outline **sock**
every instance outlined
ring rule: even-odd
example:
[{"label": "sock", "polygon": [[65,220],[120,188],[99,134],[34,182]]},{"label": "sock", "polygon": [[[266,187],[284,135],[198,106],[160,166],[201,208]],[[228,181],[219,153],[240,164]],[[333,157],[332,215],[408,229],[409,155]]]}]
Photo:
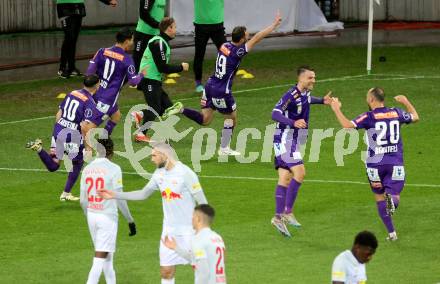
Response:
[{"label": "sock", "polygon": [[93,260],[93,264],[88,276],[87,284],[97,284],[99,281],[100,276],[103,269],[103,267],[105,260],[104,258],[98,258],[94,257]]},{"label": "sock", "polygon": [[231,140],[232,134],[234,128],[233,121],[232,119],[225,119],[224,122],[224,127],[222,131],[221,142],[220,148],[227,148],[229,145]]},{"label": "sock", "polygon": [[280,215],[284,212],[286,199],[286,192],[287,188],[283,186],[279,185],[277,185],[275,192],[276,209],[275,213],[279,216]]},{"label": "sock", "polygon": [[292,212],[292,211],[298,192],[299,189],[301,185],[301,183],[297,182],[293,177],[287,189],[286,197],[285,212],[287,214],[293,213]]},{"label": "sock", "polygon": [[200,125],[204,124],[203,123],[203,115],[199,112],[195,110],[187,108],[184,108],[182,114],[186,116],[188,118],[194,121]]},{"label": "sock", "polygon": [[111,135],[113,130],[116,125],[116,123],[110,120],[107,121],[109,122],[107,122],[105,127],[104,128],[106,131],[107,129],[108,135],[109,136]]},{"label": "sock", "polygon": [[55,162],[51,156],[43,149],[38,153],[38,154],[41,160],[45,165],[47,169],[51,172],[57,171],[60,166],[59,164]]},{"label": "sock", "polygon": [[163,279],[162,277],[161,282],[161,284],[174,284],[175,282],[175,278],[169,279]]},{"label": "sock", "polygon": [[380,201],[376,202],[377,204],[378,211],[379,215],[381,218],[389,233],[394,232],[394,228],[391,216],[388,215],[386,211],[386,201],[382,200],[384,201]]},{"label": "sock", "polygon": [[116,277],[115,272],[113,266],[113,253],[111,253],[109,252],[103,266],[103,270],[106,281],[107,284],[116,284]]},{"label": "sock", "polygon": [[400,199],[398,195],[392,195],[392,199],[394,203],[395,209],[397,209],[399,205]]},{"label": "sock", "polygon": [[68,177],[66,182],[64,192],[69,193],[71,192],[72,188],[77,180],[79,176],[83,164],[82,160],[81,162],[73,161],[73,166],[72,171],[68,173]]},{"label": "sock", "polygon": [[195,80],[195,82],[196,86],[201,85],[201,83],[202,85],[201,80]]}]

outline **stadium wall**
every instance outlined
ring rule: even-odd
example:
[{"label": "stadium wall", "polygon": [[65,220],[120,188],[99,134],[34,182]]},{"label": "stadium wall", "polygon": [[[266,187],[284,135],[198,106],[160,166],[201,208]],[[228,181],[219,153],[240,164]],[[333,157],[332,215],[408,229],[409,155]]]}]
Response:
[{"label": "stadium wall", "polygon": [[[381,0],[381,6],[375,4],[374,20],[383,21],[389,20],[390,21],[398,20],[411,21],[440,21],[440,0]],[[340,0],[340,21],[368,21],[368,0]]]},{"label": "stadium wall", "polygon": [[[60,22],[57,18],[55,0],[0,0],[0,32],[34,31],[39,30],[60,28]],[[139,0],[120,0],[116,8],[109,7],[96,0],[86,0],[85,3],[87,11],[87,16],[83,21],[83,26],[102,26],[111,25],[134,24],[137,22]]]}]

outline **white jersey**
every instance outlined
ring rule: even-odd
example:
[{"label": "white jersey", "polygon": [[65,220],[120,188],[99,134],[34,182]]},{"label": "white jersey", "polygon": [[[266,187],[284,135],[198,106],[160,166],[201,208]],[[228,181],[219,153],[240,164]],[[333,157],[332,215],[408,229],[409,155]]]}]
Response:
[{"label": "white jersey", "polygon": [[192,216],[196,202],[193,196],[197,192],[202,191],[202,189],[197,176],[189,167],[177,161],[173,168],[167,171],[165,167],[156,169],[146,187],[149,188],[154,188],[160,191],[162,197],[163,211],[164,216],[163,225],[163,234],[168,235],[189,235],[194,233],[192,225]]},{"label": "white jersey", "polygon": [[83,169],[80,186],[82,199],[86,197],[88,198],[87,207],[87,211],[91,212],[118,216],[118,209],[117,200],[112,199],[108,200],[99,197],[97,193],[97,189],[104,189],[121,192],[123,187],[122,180],[122,173],[120,167],[106,158],[96,158]]},{"label": "white jersey", "polygon": [[195,265],[195,277],[196,275],[195,283],[200,283],[197,278],[199,274],[197,265],[197,261],[206,259],[208,263],[209,271],[209,282],[206,284],[226,284],[225,265],[225,246],[222,237],[215,232],[208,228],[204,228],[195,235],[192,242],[192,253],[193,261]]},{"label": "white jersey", "polygon": [[365,264],[360,263],[358,261],[350,250],[346,250],[338,255],[335,259],[333,263],[332,270],[332,281],[337,281],[342,282],[346,284],[365,284],[367,279],[366,275],[366,271]]}]

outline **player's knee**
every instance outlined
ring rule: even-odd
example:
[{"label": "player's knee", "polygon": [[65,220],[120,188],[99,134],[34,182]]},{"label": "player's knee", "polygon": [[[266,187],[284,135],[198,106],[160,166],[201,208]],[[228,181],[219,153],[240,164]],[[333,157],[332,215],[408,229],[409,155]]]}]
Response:
[{"label": "player's knee", "polygon": [[170,279],[174,278],[174,271],[173,267],[161,267],[160,272],[162,280],[163,279]]},{"label": "player's knee", "polygon": [[306,173],[304,168],[300,168],[299,170],[294,173],[294,177],[297,182],[302,183],[304,180]]},{"label": "player's knee", "polygon": [[111,121],[115,122],[113,123],[117,123],[119,122],[121,118],[121,114],[120,111],[118,111],[111,116]]}]

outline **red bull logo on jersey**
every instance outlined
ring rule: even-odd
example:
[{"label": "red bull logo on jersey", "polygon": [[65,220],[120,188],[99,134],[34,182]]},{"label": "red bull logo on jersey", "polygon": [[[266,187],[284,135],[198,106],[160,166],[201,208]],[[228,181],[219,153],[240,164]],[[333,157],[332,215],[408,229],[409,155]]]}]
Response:
[{"label": "red bull logo on jersey", "polygon": [[182,198],[181,194],[176,193],[171,190],[170,188],[166,188],[161,194],[163,199],[166,199],[164,200],[168,201],[179,199],[183,199]]}]

